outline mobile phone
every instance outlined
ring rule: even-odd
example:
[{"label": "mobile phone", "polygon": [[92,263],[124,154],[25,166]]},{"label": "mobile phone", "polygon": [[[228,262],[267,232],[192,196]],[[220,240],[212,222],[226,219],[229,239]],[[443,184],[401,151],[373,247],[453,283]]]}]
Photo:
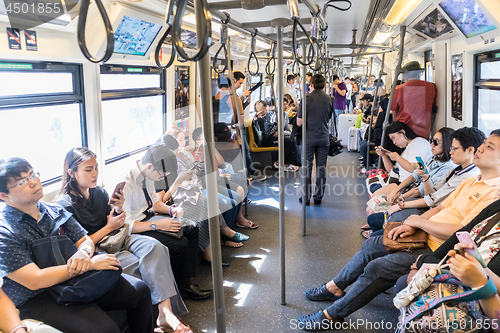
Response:
[{"label": "mobile phone", "polygon": [[264,82],[262,81],[258,83],[251,87],[249,90],[252,92],[254,91],[264,84]]},{"label": "mobile phone", "polygon": [[115,187],[115,188],[111,197],[111,201],[114,202],[115,200],[113,199],[119,199],[119,196],[118,198],[117,193],[120,193],[123,189],[126,183],[125,181],[118,183]]},{"label": "mobile phone", "polygon": [[464,251],[475,258],[483,267],[487,266],[480,254],[475,243],[468,232],[456,232],[456,235],[459,242],[462,243],[468,244],[473,246],[473,248],[464,249]]},{"label": "mobile phone", "polygon": [[429,174],[428,169],[420,156],[417,156],[416,158],[418,165],[419,163],[420,168],[424,170],[425,172],[425,174]]}]

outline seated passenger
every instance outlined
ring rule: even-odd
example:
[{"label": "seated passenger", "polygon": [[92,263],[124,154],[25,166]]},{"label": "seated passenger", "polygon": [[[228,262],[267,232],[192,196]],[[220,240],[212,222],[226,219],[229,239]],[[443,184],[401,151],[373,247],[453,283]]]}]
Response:
[{"label": "seated passenger", "polygon": [[374,195],[383,194],[389,194],[416,169],[416,157],[419,156],[425,161],[429,160],[432,156],[431,147],[429,143],[426,139],[417,136],[407,124],[400,122],[394,122],[388,129],[388,135],[395,145],[400,148],[404,148],[403,154],[399,155],[398,153],[389,151],[380,146],[376,147],[377,154],[382,158],[385,170],[390,173],[391,177],[396,178],[396,183],[387,184],[373,193]]},{"label": "seated passenger", "polygon": [[[455,166],[450,159],[450,153],[453,129],[445,127],[443,127],[436,133],[431,141],[432,147],[431,151],[433,156],[428,160],[424,162],[428,173],[428,175],[424,169],[418,169],[403,181],[396,187],[392,191],[387,197],[387,200],[392,203],[396,203],[401,195],[403,199],[406,199],[425,195],[425,189],[430,190],[435,182],[451,168]],[[375,212],[368,207],[367,210],[367,215],[373,214]]]},{"label": "seated passenger", "polygon": [[[259,140],[258,145],[262,147],[270,147],[277,146],[278,138],[278,132],[277,117],[271,112],[269,110],[267,103],[262,100],[255,102],[256,118],[254,118],[252,127],[257,131]],[[291,140],[291,132],[287,132],[284,137],[285,161],[285,171],[298,171],[299,168],[292,163],[296,163],[296,147],[295,142]],[[277,169],[278,162],[277,160],[274,165]]]},{"label": "seated passenger", "polygon": [[[241,207],[242,197],[236,192],[226,188],[219,188],[219,196],[218,194],[219,207],[223,217],[221,229],[224,240],[227,246],[234,247],[242,247],[241,242],[248,240],[248,236],[232,231],[238,222],[245,223],[246,219],[242,216],[244,220],[240,220],[238,216]],[[169,148],[175,153],[177,160],[177,168],[176,172],[179,174],[186,171],[194,171],[190,180],[189,183],[194,186],[206,196],[207,192],[202,187],[199,171],[195,171],[195,160],[192,154],[184,150],[185,146],[185,137],[184,132],[176,127],[174,127],[166,133],[172,135],[177,141],[177,148],[171,144]]]},{"label": "seated passenger", "polygon": [[409,210],[412,212],[407,215],[417,214],[417,208],[433,208],[444,200],[462,181],[471,176],[475,176],[480,174],[479,170],[473,163],[474,154],[486,138],[483,132],[477,128],[471,127],[465,127],[452,132],[452,143],[450,149],[450,160],[459,167],[450,169],[430,186],[425,186],[423,196],[421,191],[419,191],[422,197],[421,199],[413,200],[410,201],[406,200],[401,204],[391,206],[388,213],[391,215],[397,214],[399,218],[394,221],[401,221],[401,215],[397,212]]},{"label": "seated passenger", "polygon": [[[298,317],[298,321],[302,327],[309,328],[314,327],[325,328],[321,324],[322,320],[340,321],[369,302],[377,295],[393,286],[397,279],[410,271],[410,267],[420,255],[434,251],[447,239],[463,226],[469,223],[485,207],[497,199],[497,195],[500,188],[500,130],[495,130],[478,149],[475,155],[474,162],[481,172],[480,176],[467,178],[449,197],[436,207],[430,210],[421,216],[413,215],[406,219],[403,225],[391,230],[388,236],[393,239],[413,235],[418,228],[428,233],[427,247],[409,252],[398,252],[389,254],[383,244],[383,236],[369,238],[334,279],[322,286],[306,290],[306,296],[312,301],[329,300],[334,302],[326,309],[307,315]],[[344,290],[350,285],[352,285],[346,294]]]},{"label": "seated passenger", "polygon": [[[0,213],[0,277],[4,278],[3,290],[19,310],[21,319],[29,318],[41,321],[64,332],[86,333],[90,332],[121,333],[120,328],[105,311],[118,310],[126,310],[128,323],[130,331],[139,333],[146,332],[152,333],[154,328],[153,324],[151,300],[147,286],[141,281],[131,277],[129,281],[121,276],[117,284],[102,297],[93,302],[85,304],[61,304],[49,293],[49,288],[91,270],[119,270],[120,262],[112,254],[94,255],[94,244],[85,231],[71,215],[59,205],[46,203],[39,201],[43,196],[43,188],[38,174],[26,160],[19,158],[0,159],[0,200],[6,204]],[[34,254],[30,245],[32,241],[50,237],[52,230],[60,224],[67,237],[73,241],[78,251],[63,265],[40,269],[33,260]]]},{"label": "seated passenger", "polygon": [[[239,173],[233,171],[233,173],[227,173],[223,169],[219,168],[226,163],[224,159],[215,147],[216,166],[217,170],[218,192],[223,195],[230,197],[238,202],[239,197],[233,197],[235,191],[242,200],[247,195],[250,182],[243,176]],[[203,133],[201,128],[196,128],[192,134],[193,141],[195,142],[195,150],[192,155],[194,161],[200,162],[203,166],[204,160],[204,156]],[[236,226],[242,228],[254,229],[258,228],[258,225],[247,219],[243,216],[242,209],[242,205],[241,205],[237,215]],[[182,139],[183,132],[177,137]],[[179,146],[182,146],[179,140]]]},{"label": "seated passenger", "polygon": [[[180,288],[181,293],[190,298],[200,299],[210,297],[211,292],[201,291],[189,280],[196,275],[198,232],[197,228],[188,231],[180,238],[169,236],[163,234],[155,235],[156,231],[149,232],[145,235],[131,234],[126,237],[121,248],[116,254],[117,259],[122,263],[124,272],[142,279],[154,292],[152,296],[153,304],[158,304],[161,314],[158,320],[158,326],[165,327],[165,318],[174,329],[179,326],[179,322],[172,312],[172,302],[176,313],[183,314],[187,312],[184,304],[177,294],[174,284],[174,277]],[[110,199],[106,191],[101,187],[96,185],[98,174],[98,166],[95,154],[86,148],[76,148],[67,153],[64,163],[64,174],[62,188],[58,198],[58,203],[72,213],[75,218],[90,234],[92,240],[96,245],[108,234],[121,228],[124,224],[126,215],[122,208],[124,203],[124,194],[118,193],[119,200]],[[186,235],[193,238],[190,242]]]}]

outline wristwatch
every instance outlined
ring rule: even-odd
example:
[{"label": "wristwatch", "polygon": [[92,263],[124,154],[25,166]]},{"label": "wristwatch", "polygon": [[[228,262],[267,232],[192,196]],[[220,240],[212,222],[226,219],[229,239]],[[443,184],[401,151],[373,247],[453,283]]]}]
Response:
[{"label": "wristwatch", "polygon": [[152,222],[151,223],[150,227],[152,230],[156,230],[156,225],[154,221]]}]

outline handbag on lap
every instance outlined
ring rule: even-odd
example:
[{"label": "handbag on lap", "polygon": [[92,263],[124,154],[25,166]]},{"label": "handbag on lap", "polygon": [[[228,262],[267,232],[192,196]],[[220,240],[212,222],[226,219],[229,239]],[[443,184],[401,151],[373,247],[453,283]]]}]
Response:
[{"label": "handbag on lap", "polygon": [[393,253],[403,251],[410,252],[410,253],[414,250],[424,248],[427,246],[427,240],[428,236],[426,232],[420,229],[416,230],[415,234],[403,238],[399,237],[395,240],[393,240],[388,237],[388,233],[393,229],[402,225],[404,223],[398,222],[388,222],[384,230],[383,240],[383,244],[385,248],[389,253]]}]

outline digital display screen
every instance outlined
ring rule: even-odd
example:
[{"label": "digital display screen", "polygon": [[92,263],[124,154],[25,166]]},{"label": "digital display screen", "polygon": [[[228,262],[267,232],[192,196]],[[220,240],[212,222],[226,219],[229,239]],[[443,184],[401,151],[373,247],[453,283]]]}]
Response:
[{"label": "digital display screen", "polygon": [[114,48],[114,53],[144,56],[160,31],[163,26],[127,16],[124,16],[114,34],[115,43]]},{"label": "digital display screen", "polygon": [[465,36],[467,39],[495,29],[497,28],[490,19],[486,16],[484,12],[474,0],[445,0],[439,3],[439,5]]},{"label": "digital display screen", "polygon": [[452,30],[453,30],[453,26],[449,23],[441,12],[436,8],[419,22],[412,27],[422,33],[432,38],[436,38]]}]

